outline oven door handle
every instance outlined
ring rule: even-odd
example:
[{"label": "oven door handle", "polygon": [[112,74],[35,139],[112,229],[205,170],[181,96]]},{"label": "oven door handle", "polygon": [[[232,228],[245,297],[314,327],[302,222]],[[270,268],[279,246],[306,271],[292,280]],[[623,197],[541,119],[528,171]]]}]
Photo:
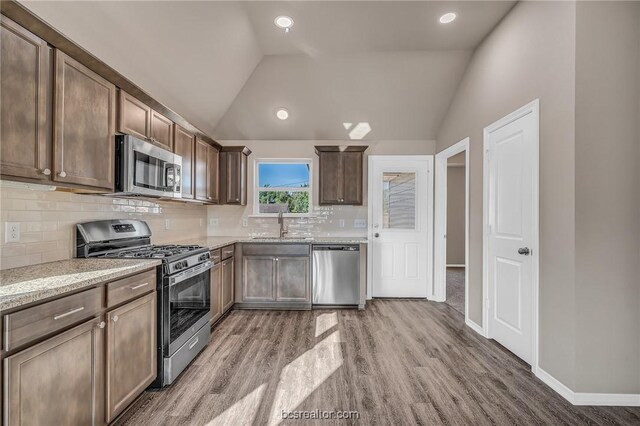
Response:
[{"label": "oven door handle", "polygon": [[169,287],[173,286],[188,279],[210,270],[213,266],[213,262],[208,261],[190,269],[173,276],[169,277]]}]

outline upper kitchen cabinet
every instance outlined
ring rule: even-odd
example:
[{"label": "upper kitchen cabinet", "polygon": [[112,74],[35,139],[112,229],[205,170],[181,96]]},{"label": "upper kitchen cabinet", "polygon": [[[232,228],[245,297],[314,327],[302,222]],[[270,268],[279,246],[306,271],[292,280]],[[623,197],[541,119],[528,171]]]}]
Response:
[{"label": "upper kitchen cabinet", "polygon": [[42,180],[50,180],[51,152],[50,123],[48,119],[51,109],[50,51],[47,43],[5,17],[1,15],[0,28],[0,173],[4,176]]},{"label": "upper kitchen cabinet", "polygon": [[195,159],[195,138],[193,134],[184,129],[178,125],[174,125],[174,153],[182,157],[182,199],[193,199],[195,195],[194,179]]},{"label": "upper kitchen cabinet", "polygon": [[220,175],[221,185],[220,202],[224,204],[243,205],[247,205],[247,170],[248,156],[252,153],[247,147],[241,146],[224,146],[220,153]]},{"label": "upper kitchen cabinet", "polygon": [[195,153],[195,199],[209,203],[217,204],[219,201],[219,149],[200,138],[196,136]]},{"label": "upper kitchen cabinet", "polygon": [[155,111],[141,101],[120,89],[119,94],[118,127],[118,131],[122,133],[131,135],[142,139],[146,139],[159,146],[173,152],[174,131],[173,129],[174,123],[163,115]]},{"label": "upper kitchen cabinet", "polygon": [[111,83],[57,49],[56,52],[53,158],[53,180],[67,184],[75,184],[102,190],[113,191],[114,184],[116,87]]},{"label": "upper kitchen cabinet", "polygon": [[350,146],[343,148],[336,146],[316,146],[315,150],[319,157],[319,205],[363,205],[363,162],[364,152],[368,146]]}]

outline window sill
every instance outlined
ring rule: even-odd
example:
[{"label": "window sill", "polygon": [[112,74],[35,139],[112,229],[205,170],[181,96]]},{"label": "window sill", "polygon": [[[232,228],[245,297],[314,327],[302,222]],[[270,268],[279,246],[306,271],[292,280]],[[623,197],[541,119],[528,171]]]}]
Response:
[{"label": "window sill", "polygon": [[[284,218],[316,218],[317,216],[307,213],[307,214],[285,213],[283,215]],[[276,213],[266,213],[264,214],[253,214],[246,216],[249,218],[278,218],[279,215]]]}]

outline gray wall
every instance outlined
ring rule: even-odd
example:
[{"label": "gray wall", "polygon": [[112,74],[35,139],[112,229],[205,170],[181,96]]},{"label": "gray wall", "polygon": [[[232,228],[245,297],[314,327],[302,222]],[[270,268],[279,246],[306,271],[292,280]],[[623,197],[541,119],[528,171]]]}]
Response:
[{"label": "gray wall", "polygon": [[640,306],[638,295],[640,288],[640,272],[638,258],[640,251],[640,164],[638,160],[640,153],[639,103],[640,89],[640,2],[579,2],[577,6],[576,49],[576,144],[575,148],[576,222],[576,375],[575,390],[589,392],[640,393]]},{"label": "gray wall", "polygon": [[[446,241],[447,247],[446,260],[446,264],[465,265],[465,166],[453,166],[449,165],[447,173],[447,228],[446,233],[447,237]],[[453,157],[448,160],[451,165]]]},{"label": "gray wall", "polygon": [[574,215],[575,65],[575,24],[576,4],[571,2],[521,2],[514,8],[476,50],[440,129],[437,139],[438,152],[466,137],[470,137],[470,248],[469,316],[475,322],[482,325],[482,132],[486,126],[536,98],[540,99],[540,312],[540,366],[568,386],[573,387],[575,311],[574,300],[574,256],[575,250]]}]

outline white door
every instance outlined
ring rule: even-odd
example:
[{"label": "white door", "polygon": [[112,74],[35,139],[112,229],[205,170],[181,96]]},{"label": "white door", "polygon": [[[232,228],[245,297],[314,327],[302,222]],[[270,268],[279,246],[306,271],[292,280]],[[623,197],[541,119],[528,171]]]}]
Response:
[{"label": "white door", "polygon": [[372,297],[399,297],[426,298],[431,285],[432,263],[431,239],[432,217],[432,180],[433,156],[369,156],[369,209],[370,229],[369,238],[372,254],[371,271]]},{"label": "white door", "polygon": [[538,118],[537,101],[485,129],[485,192],[486,250],[485,267],[488,284],[488,316],[489,336],[530,364],[534,361],[535,345],[535,320],[537,316],[537,259],[538,162]]}]

